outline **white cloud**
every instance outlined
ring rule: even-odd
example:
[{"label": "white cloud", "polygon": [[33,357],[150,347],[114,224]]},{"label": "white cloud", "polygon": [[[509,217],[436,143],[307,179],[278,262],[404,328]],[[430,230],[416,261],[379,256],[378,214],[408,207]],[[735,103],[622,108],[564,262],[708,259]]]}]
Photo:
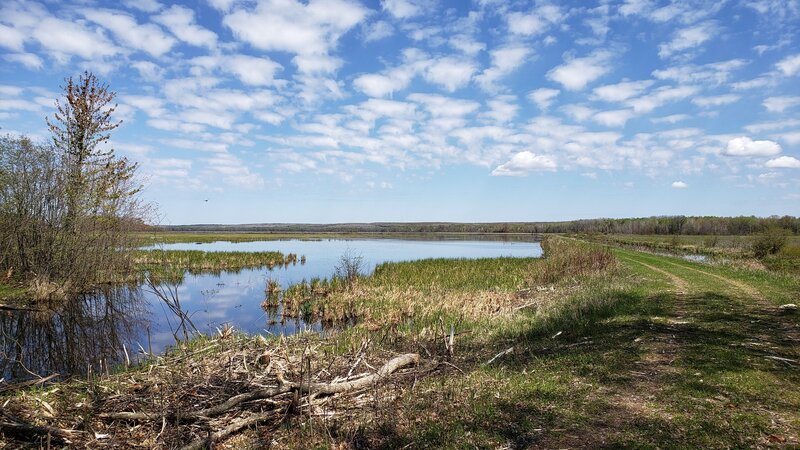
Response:
[{"label": "white cloud", "polygon": [[394,29],[391,24],[385,21],[377,21],[364,27],[364,42],[370,42],[377,41],[392,36],[394,33]]},{"label": "white cloud", "polygon": [[627,121],[634,117],[634,114],[632,110],[625,109],[621,110],[605,111],[597,113],[592,116],[592,120],[602,125],[609,127],[623,127]]},{"label": "white cloud", "polygon": [[723,150],[723,154],[730,156],[769,156],[777,154],[781,152],[781,148],[779,144],[773,141],[765,140],[754,141],[748,137],[743,136],[729,140],[725,149]]},{"label": "white cloud", "polygon": [[260,50],[283,51],[300,55],[315,54],[326,54],[335,47],[340,37],[366,17],[368,10],[358,3],[347,0],[311,0],[307,4],[294,0],[260,0],[252,11],[239,7],[223,19],[223,24],[230,29],[237,38]]},{"label": "white cloud", "polygon": [[457,35],[452,37],[448,40],[448,44],[453,48],[467,55],[472,56],[485,49],[486,45],[473,39],[472,37],[465,35]]},{"label": "white cloud", "polygon": [[194,11],[186,7],[178,5],[174,5],[153,18],[153,20],[165,26],[177,37],[182,41],[194,46],[200,47],[215,48],[217,41],[217,35],[213,32],[195,23]]},{"label": "white cloud", "polygon": [[776,64],[776,67],[780,70],[783,75],[788,76],[792,76],[800,73],[800,53],[798,54],[788,56]]},{"label": "white cloud", "polygon": [[531,35],[539,34],[543,32],[547,29],[548,25],[546,21],[534,14],[526,14],[518,12],[514,12],[507,16],[509,31],[514,34]]},{"label": "white cloud", "polygon": [[224,12],[228,12],[237,0],[206,0],[212,7],[220,11]]},{"label": "white cloud", "polygon": [[268,86],[280,84],[274,77],[276,72],[282,69],[281,65],[267,58],[262,58],[245,55],[232,55],[224,59],[222,69],[232,73],[241,81],[245,84],[253,86]]},{"label": "white cloud", "polygon": [[789,128],[796,127],[800,127],[800,119],[786,119],[775,121],[754,123],[746,126],[745,125],[744,129],[751,133],[761,133],[765,131],[779,130]]},{"label": "white cloud", "polygon": [[160,67],[153,63],[149,61],[136,61],[130,64],[133,68],[137,70],[142,78],[148,81],[155,81],[161,79],[163,71]]},{"label": "white cloud", "polygon": [[138,24],[136,20],[128,14],[116,11],[96,9],[85,9],[82,14],[91,21],[111,31],[118,40],[130,48],[148,53],[153,56],[160,56],[169,51],[177,41],[168,35],[160,28],[153,24]]},{"label": "white cloud", "polygon": [[683,189],[688,188],[688,184],[682,181],[674,181],[671,185],[672,188],[679,189]]},{"label": "white cloud", "polygon": [[766,98],[763,102],[763,106],[770,112],[776,112],[781,113],[786,110],[794,107],[800,104],[800,96],[778,96],[774,97],[770,97]]},{"label": "white cloud", "polygon": [[528,96],[529,99],[536,104],[541,111],[546,111],[560,92],[560,91],[556,89],[544,88],[539,88],[529,93]]},{"label": "white cloud", "polygon": [[62,62],[67,61],[71,56],[75,55],[87,60],[106,57],[118,54],[120,50],[111,43],[101,32],[90,30],[75,22],[63,20],[52,17],[44,17],[32,31],[32,37],[38,41],[53,57]]},{"label": "white cloud", "polygon": [[448,92],[452,92],[468,84],[476,70],[475,65],[471,62],[462,60],[452,57],[443,57],[432,62],[427,67],[423,75],[426,80],[432,83],[437,84],[445,88]]},{"label": "white cloud", "polygon": [[659,46],[659,56],[663,58],[669,57],[677,53],[700,46],[712,38],[717,31],[717,28],[712,21],[708,21],[696,25],[678,30],[675,33],[672,40]]},{"label": "white cloud", "polygon": [[553,158],[547,155],[538,155],[528,151],[523,151],[516,154],[507,162],[495,168],[492,172],[492,176],[524,176],[533,171],[555,171],[557,168],[557,163]]},{"label": "white cloud", "polygon": [[414,71],[404,68],[399,68],[388,72],[384,74],[364,74],[357,77],[353,80],[354,87],[369,96],[374,97],[383,97],[406,88],[410,83],[414,75]]},{"label": "white cloud", "polygon": [[515,12],[508,14],[506,18],[510,33],[529,36],[543,33],[552,25],[558,24],[564,20],[565,16],[560,7],[556,5],[544,3],[541,3],[529,13]]},{"label": "white cloud", "polygon": [[415,93],[409,95],[407,99],[418,103],[424,105],[425,109],[435,118],[440,117],[459,117],[467,115],[477,110],[480,105],[476,101],[455,98],[432,94],[425,94]]},{"label": "white cloud", "polygon": [[686,114],[675,114],[667,116],[649,119],[652,123],[661,124],[663,123],[674,124],[679,122],[691,118]]},{"label": "white cloud", "polygon": [[560,110],[575,120],[579,122],[585,121],[594,115],[596,111],[584,105],[580,105],[570,104],[570,105],[561,106]]},{"label": "white cloud", "polygon": [[419,6],[417,1],[405,0],[383,0],[383,9],[389,12],[393,16],[400,19],[410,18],[421,14],[424,9]]},{"label": "white cloud", "polygon": [[700,97],[696,97],[692,99],[692,103],[698,106],[705,108],[717,106],[721,106],[731,104],[739,101],[741,97],[737,95],[731,94],[723,94],[725,95],[714,96]]},{"label": "white cloud", "polygon": [[490,111],[485,112],[483,116],[497,123],[505,123],[511,121],[516,115],[519,109],[515,96],[509,95],[502,95],[487,101],[487,105]]},{"label": "white cloud", "polygon": [[588,84],[611,71],[611,63],[612,53],[606,50],[597,50],[588,56],[580,58],[574,58],[559,66],[554,68],[546,74],[548,78],[561,84],[568,90],[582,90]]},{"label": "white cloud", "polygon": [[0,47],[5,47],[15,51],[23,51],[24,43],[25,38],[23,32],[11,27],[1,24],[0,25]]},{"label": "white cloud", "polygon": [[640,95],[654,83],[652,80],[643,80],[641,81],[627,81],[611,85],[607,85],[598,87],[593,90],[593,98],[609,102],[621,102]]},{"label": "white cloud", "polygon": [[770,160],[765,163],[765,166],[769,168],[789,168],[800,169],[800,160],[796,158],[789,156],[782,156]]},{"label": "white cloud", "polygon": [[647,113],[667,103],[684,99],[696,94],[700,89],[693,86],[679,86],[677,87],[663,86],[644,96],[632,99],[626,102],[630,106],[638,113]]},{"label": "white cloud", "polygon": [[508,46],[494,49],[490,51],[492,65],[476,77],[476,81],[484,90],[491,91],[496,89],[495,83],[512,72],[522,65],[530,53],[529,48],[522,46]]},{"label": "white cloud", "polygon": [[790,132],[780,133],[772,136],[772,137],[780,140],[792,146],[800,144],[800,131],[796,131],[794,132]]},{"label": "white cloud", "polygon": [[21,64],[27,68],[33,70],[37,70],[42,68],[43,62],[38,56],[32,53],[11,53],[3,56],[7,61],[11,62],[15,62]]},{"label": "white cloud", "polygon": [[123,3],[126,7],[139,10],[145,12],[149,13],[153,13],[157,12],[161,10],[162,6],[158,1],[154,0],[124,0]]},{"label": "white cloud", "polygon": [[720,85],[727,82],[733,71],[737,70],[747,65],[747,61],[742,59],[734,59],[701,65],[697,65],[689,64],[685,65],[673,66],[663,69],[654,70],[652,74],[656,79],[665,80],[673,80],[682,84],[697,83]]}]

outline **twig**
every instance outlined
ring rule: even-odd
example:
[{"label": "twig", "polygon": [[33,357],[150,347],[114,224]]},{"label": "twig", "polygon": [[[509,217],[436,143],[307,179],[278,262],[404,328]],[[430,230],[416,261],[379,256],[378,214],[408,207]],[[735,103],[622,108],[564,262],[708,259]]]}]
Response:
[{"label": "twig", "polygon": [[513,346],[497,354],[483,365],[489,365],[493,363],[494,361],[503,356],[510,353],[514,350]]}]

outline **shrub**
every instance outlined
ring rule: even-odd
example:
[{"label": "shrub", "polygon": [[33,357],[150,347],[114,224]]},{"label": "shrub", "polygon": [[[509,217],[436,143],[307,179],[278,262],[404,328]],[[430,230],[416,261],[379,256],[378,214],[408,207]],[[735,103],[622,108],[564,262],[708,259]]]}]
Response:
[{"label": "shrub", "polygon": [[779,252],[784,248],[788,241],[789,232],[785,229],[777,227],[771,227],[759,235],[754,238],[752,245],[753,252],[757,258],[762,259],[769,255],[775,254]]},{"label": "shrub", "polygon": [[574,277],[598,274],[610,270],[616,266],[616,259],[609,248],[601,245],[565,239],[558,237],[547,237],[541,242],[545,257],[541,264],[536,264],[532,277],[532,283],[554,283],[568,277]]}]

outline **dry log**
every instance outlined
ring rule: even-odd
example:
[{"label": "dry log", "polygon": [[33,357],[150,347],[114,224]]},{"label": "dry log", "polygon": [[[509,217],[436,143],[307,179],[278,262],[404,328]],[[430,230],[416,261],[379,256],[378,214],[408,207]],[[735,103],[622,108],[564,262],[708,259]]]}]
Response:
[{"label": "dry log", "polygon": [[392,359],[379,369],[377,373],[355,380],[329,384],[327,383],[293,383],[293,387],[303,393],[311,393],[329,395],[353,390],[357,390],[368,386],[389,375],[399,369],[409,365],[415,365],[419,363],[419,354],[405,354]]}]

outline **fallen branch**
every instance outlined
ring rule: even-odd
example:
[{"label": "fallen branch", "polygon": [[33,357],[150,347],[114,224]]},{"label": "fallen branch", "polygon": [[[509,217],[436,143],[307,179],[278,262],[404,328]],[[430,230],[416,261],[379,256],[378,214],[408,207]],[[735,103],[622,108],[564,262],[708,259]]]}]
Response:
[{"label": "fallen branch", "polygon": [[21,438],[30,440],[30,438],[51,436],[60,442],[70,443],[70,438],[74,437],[74,434],[81,432],[76,430],[70,430],[49,426],[41,426],[33,425],[17,421],[12,422],[0,421],[0,431],[6,434],[15,435]]},{"label": "fallen branch", "polygon": [[17,390],[44,383],[60,375],[58,374],[52,374],[47,377],[29,380],[12,384],[0,385],[0,393]]},{"label": "fallen branch", "polygon": [[270,419],[282,411],[276,410],[271,411],[255,415],[247,418],[235,421],[228,426],[219,431],[212,433],[210,437],[205,439],[198,439],[181,448],[181,450],[199,450],[205,448],[210,448],[213,443],[221,440],[235,433],[244,428],[255,425],[259,423]]},{"label": "fallen branch", "polygon": [[[289,382],[273,388],[261,389],[233,396],[224,402],[214,406],[193,412],[175,413],[165,416],[171,419],[192,419],[216,416],[228,411],[245,402],[269,398],[294,391],[298,391],[305,394],[312,392],[316,394],[329,395],[364,388],[387,376],[405,366],[419,363],[419,354],[405,354],[392,359],[379,369],[377,373],[354,380],[335,383],[297,383]],[[150,420],[163,418],[163,414],[144,412],[112,412],[100,414],[100,418],[116,420]]]},{"label": "fallen branch", "polygon": [[329,395],[364,388],[387,376],[401,368],[410,365],[417,365],[419,362],[419,354],[405,354],[392,359],[379,369],[377,373],[361,378],[356,380],[330,384],[326,383],[303,383],[301,384],[293,383],[293,388],[298,390],[302,393],[311,393]]}]

